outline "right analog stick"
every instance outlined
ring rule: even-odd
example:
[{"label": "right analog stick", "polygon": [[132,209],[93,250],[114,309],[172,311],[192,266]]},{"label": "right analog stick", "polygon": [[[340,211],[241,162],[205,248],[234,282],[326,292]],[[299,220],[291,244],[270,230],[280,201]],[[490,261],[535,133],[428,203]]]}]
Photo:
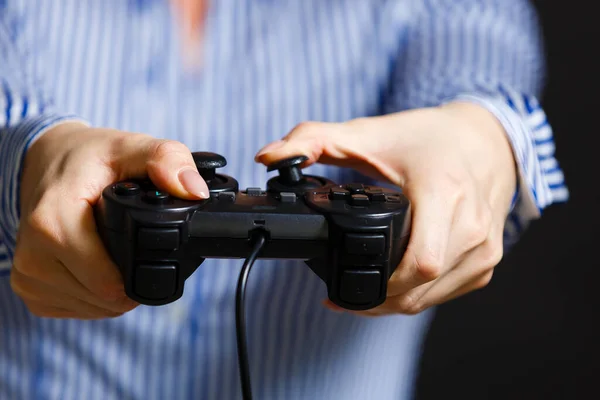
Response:
[{"label": "right analog stick", "polygon": [[293,192],[300,193],[308,190],[320,188],[327,185],[332,184],[332,182],[326,179],[314,176],[304,175],[301,168],[302,164],[306,162],[309,158],[303,155],[291,157],[281,160],[269,165],[267,169],[268,172],[278,170],[279,176],[271,178],[267,183],[267,187],[269,191],[278,192]]},{"label": "right analog stick", "polygon": [[300,184],[304,178],[304,176],[301,170],[300,166],[310,158],[302,155],[281,160],[275,163],[270,165],[267,170],[269,172],[276,170],[278,170],[279,174],[279,182],[286,185],[293,185]]}]

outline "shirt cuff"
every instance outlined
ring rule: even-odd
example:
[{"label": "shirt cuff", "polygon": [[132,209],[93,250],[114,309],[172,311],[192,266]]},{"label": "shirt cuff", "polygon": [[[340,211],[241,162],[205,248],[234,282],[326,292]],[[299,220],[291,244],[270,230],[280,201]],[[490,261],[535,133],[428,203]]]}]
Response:
[{"label": "shirt cuff", "polygon": [[569,194],[564,182],[564,177],[554,156],[555,148],[552,135],[552,131],[542,110],[534,99],[523,95],[510,94],[506,92],[499,92],[495,95],[485,94],[463,94],[455,97],[451,101],[467,101],[481,106],[494,115],[503,127],[511,145],[518,172],[517,185],[510,212],[517,210],[519,219],[524,222],[540,217],[543,209],[553,203],[567,201]]},{"label": "shirt cuff", "polygon": [[23,164],[26,153],[33,143],[49,130],[59,124],[76,121],[88,125],[87,122],[74,115],[46,114],[22,120],[19,124],[0,130],[0,249],[5,251],[10,259],[13,255],[16,242],[16,234],[18,229],[20,216],[20,183]]}]

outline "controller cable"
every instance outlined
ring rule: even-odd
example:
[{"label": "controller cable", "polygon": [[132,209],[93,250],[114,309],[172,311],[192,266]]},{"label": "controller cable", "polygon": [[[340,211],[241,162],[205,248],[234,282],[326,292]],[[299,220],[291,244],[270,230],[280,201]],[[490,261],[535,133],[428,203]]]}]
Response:
[{"label": "controller cable", "polygon": [[261,229],[250,232],[250,242],[252,246],[252,251],[243,264],[238,280],[236,292],[236,308],[235,312],[238,360],[243,400],[252,400],[250,372],[248,357],[246,338],[245,307],[245,297],[247,282],[250,271],[260,252],[266,243],[267,239],[267,233]]}]

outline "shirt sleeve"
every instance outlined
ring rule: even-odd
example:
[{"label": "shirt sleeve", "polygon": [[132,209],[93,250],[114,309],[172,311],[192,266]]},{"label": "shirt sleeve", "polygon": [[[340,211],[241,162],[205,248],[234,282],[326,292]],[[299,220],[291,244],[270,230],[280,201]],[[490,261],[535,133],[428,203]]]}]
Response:
[{"label": "shirt sleeve", "polygon": [[401,10],[395,11],[396,17],[404,21],[405,33],[399,52],[401,56],[394,69],[394,81],[397,86],[386,105],[389,112],[405,109],[435,106],[451,101],[460,100],[473,102],[489,110],[501,123],[511,144],[518,169],[518,186],[505,227],[505,247],[509,248],[515,242],[531,220],[539,218],[543,209],[554,203],[567,201],[569,195],[562,172],[555,157],[555,148],[552,129],[539,102],[545,69],[544,50],[535,7],[527,0],[420,0],[411,14]]},{"label": "shirt sleeve", "polygon": [[54,125],[71,120],[81,120],[74,115],[59,112],[55,107],[52,99],[34,73],[34,58],[27,47],[25,38],[21,35],[23,26],[19,24],[19,16],[11,13],[9,9],[3,9],[4,5],[0,5],[0,275],[9,269],[16,242],[16,234],[19,223],[19,192],[20,176],[25,153],[35,140]]}]

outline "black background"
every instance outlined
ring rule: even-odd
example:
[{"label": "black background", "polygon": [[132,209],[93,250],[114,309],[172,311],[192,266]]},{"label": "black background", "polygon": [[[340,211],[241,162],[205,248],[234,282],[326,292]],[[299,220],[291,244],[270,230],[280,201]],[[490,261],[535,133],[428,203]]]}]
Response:
[{"label": "black background", "polygon": [[600,371],[597,367],[600,356],[596,343],[600,338],[598,326],[600,316],[597,286],[599,281],[600,219],[599,201],[600,153],[599,126],[600,22],[594,12],[594,1],[586,0],[569,1],[547,0],[534,2],[538,8],[545,36],[548,65],[548,81],[542,101],[549,120],[554,129],[558,160],[565,173],[571,197],[567,205],[555,205],[545,211],[543,217],[532,225],[514,250],[504,257],[488,287],[441,306],[425,343],[417,392],[418,400],[441,399],[559,399],[600,398],[596,376]]}]

